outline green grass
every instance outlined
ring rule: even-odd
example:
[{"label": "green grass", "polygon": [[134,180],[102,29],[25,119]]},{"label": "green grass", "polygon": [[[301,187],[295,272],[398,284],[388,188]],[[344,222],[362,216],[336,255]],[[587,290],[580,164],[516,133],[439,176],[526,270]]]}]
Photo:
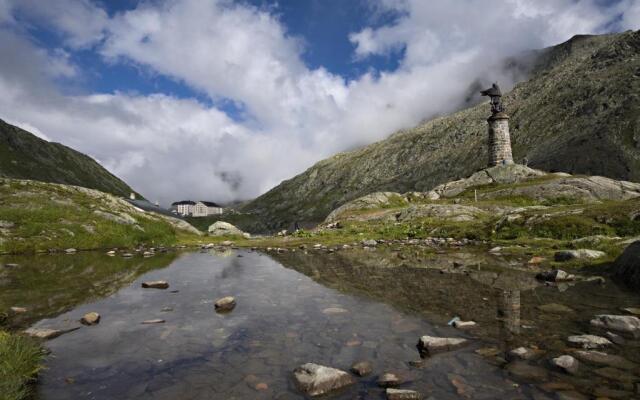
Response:
[{"label": "green grass", "polygon": [[0,331],[0,400],[18,400],[25,399],[30,395],[31,389],[31,385],[35,380],[38,373],[42,368],[42,361],[44,356],[44,352],[38,343],[34,340],[27,337]]},{"label": "green grass", "polygon": [[[180,232],[168,222],[150,213],[141,213],[105,194],[96,196],[74,187],[57,185],[31,181],[4,180],[0,180],[0,221],[11,222],[13,226],[0,231],[0,253],[33,253],[55,249],[75,248],[80,249],[100,249],[117,247],[156,246],[169,246],[177,243]],[[128,216],[135,223],[119,223],[95,213],[99,210],[118,216]]]}]

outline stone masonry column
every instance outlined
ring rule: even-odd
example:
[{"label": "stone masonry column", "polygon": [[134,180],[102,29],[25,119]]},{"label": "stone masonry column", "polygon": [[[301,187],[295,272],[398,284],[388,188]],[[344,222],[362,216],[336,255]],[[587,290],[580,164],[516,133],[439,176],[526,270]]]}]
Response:
[{"label": "stone masonry column", "polygon": [[509,116],[503,112],[499,112],[488,118],[488,166],[491,167],[498,165],[509,164],[513,164],[512,150],[511,148],[509,128]]}]

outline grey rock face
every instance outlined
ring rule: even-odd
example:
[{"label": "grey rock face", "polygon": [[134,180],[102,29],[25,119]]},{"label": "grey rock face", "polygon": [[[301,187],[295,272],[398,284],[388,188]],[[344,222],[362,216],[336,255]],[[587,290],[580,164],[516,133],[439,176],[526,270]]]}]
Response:
[{"label": "grey rock face", "polygon": [[444,337],[422,336],[419,341],[418,346],[418,350],[423,357],[431,356],[438,353],[453,350],[465,346],[468,342],[468,340],[463,338],[448,338]]},{"label": "grey rock face", "polygon": [[214,236],[221,236],[236,235],[240,236],[244,235],[244,232],[233,225],[229,223],[221,221],[218,221],[213,224],[209,226],[208,231],[209,235]]},{"label": "grey rock face", "polygon": [[636,241],[628,246],[620,256],[615,261],[613,266],[614,276],[619,280],[631,288],[640,289],[640,241]]},{"label": "grey rock face", "polygon": [[299,367],[294,370],[294,379],[297,385],[302,391],[311,396],[316,396],[328,393],[355,383],[354,379],[346,372],[341,370],[312,363],[307,363]]}]

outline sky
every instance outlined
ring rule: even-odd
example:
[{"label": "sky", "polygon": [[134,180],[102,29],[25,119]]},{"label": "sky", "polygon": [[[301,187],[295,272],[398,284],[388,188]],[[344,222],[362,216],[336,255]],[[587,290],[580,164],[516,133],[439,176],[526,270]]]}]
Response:
[{"label": "sky", "polygon": [[222,203],[253,198],[329,156],[380,140],[396,131],[460,108],[474,83],[489,84],[496,80],[506,89],[525,77],[501,68],[503,58],[563,42],[577,34],[597,34],[640,29],[640,0],[295,0],[46,0],[0,0],[0,118],[50,141],[60,142],[91,156],[146,197],[166,205],[180,199],[208,200]]}]

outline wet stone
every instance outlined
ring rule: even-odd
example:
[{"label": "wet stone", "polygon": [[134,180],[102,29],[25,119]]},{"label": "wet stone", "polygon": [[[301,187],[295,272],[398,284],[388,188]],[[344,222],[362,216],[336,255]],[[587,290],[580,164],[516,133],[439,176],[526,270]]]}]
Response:
[{"label": "wet stone", "polygon": [[556,393],[556,396],[558,400],[588,400],[590,399],[586,396],[576,391],[560,391]]},{"label": "wet stone", "polygon": [[10,311],[15,314],[20,314],[25,313],[28,311],[27,308],[21,307],[12,307],[11,306]]},{"label": "wet stone", "polygon": [[235,298],[231,296],[227,296],[219,299],[215,301],[214,306],[215,310],[218,312],[228,312],[234,309],[236,305],[236,303]]},{"label": "wet stone", "polygon": [[372,371],[372,365],[370,362],[366,361],[362,361],[356,363],[351,366],[351,371],[355,374],[361,377],[365,376],[371,373]]},{"label": "wet stone", "polygon": [[577,374],[579,366],[579,362],[573,357],[569,355],[563,355],[556,358],[551,359],[551,364],[563,370],[568,373],[573,375]]},{"label": "wet stone", "polygon": [[508,358],[511,360],[519,359],[524,360],[531,360],[539,358],[545,353],[541,350],[522,347],[520,347],[510,351],[508,354]]},{"label": "wet stone", "polygon": [[540,273],[536,275],[536,278],[540,280],[552,282],[558,282],[569,281],[574,280],[575,276],[568,273],[562,270],[556,269],[557,270],[545,271]]},{"label": "wet stone", "polygon": [[312,363],[307,363],[299,367],[294,370],[294,378],[296,383],[300,390],[311,396],[316,396],[328,393],[355,383],[354,379],[346,372],[341,370]]},{"label": "wet stone", "polygon": [[640,337],[640,318],[634,316],[624,315],[598,315],[589,322],[592,326],[600,328],[628,334],[634,337]]},{"label": "wet stone", "polygon": [[603,337],[592,335],[574,335],[567,338],[569,344],[576,347],[580,347],[584,349],[595,349],[608,346],[612,344],[609,340]]},{"label": "wet stone", "polygon": [[385,393],[388,400],[420,400],[422,397],[420,393],[416,391],[399,389],[387,388]]},{"label": "wet stone", "polygon": [[29,328],[23,332],[28,335],[35,338],[47,340],[55,338],[63,334],[79,329],[80,326],[67,329],[62,329],[40,328]]},{"label": "wet stone", "polygon": [[593,390],[593,395],[599,398],[620,399],[625,399],[632,398],[633,394],[632,392],[606,387],[598,386]]},{"label": "wet stone", "polygon": [[420,353],[423,357],[431,356],[440,352],[450,351],[465,346],[468,342],[468,340],[463,338],[453,338],[426,336],[427,335],[421,337],[417,346]]},{"label": "wet stone", "polygon": [[99,323],[101,318],[100,314],[96,312],[89,312],[82,317],[80,321],[82,324],[90,326],[91,325],[95,325]]},{"label": "wet stone", "polygon": [[596,365],[613,367],[626,370],[630,370],[636,368],[638,365],[618,355],[613,355],[598,351],[574,351],[574,356],[584,362]]},{"label": "wet stone", "polygon": [[394,373],[393,373],[388,372],[383,374],[378,378],[377,382],[378,386],[385,388],[399,386],[402,382],[402,380]]},{"label": "wet stone", "polygon": [[605,367],[594,370],[594,373],[600,376],[610,380],[622,382],[626,382],[630,383],[640,381],[640,379],[636,376],[615,368],[611,367]]},{"label": "wet stone", "polygon": [[161,319],[149,319],[151,320],[146,320],[141,323],[143,324],[160,324],[165,323],[165,320]]},{"label": "wet stone", "polygon": [[169,288],[169,284],[165,281],[159,280],[157,281],[153,281],[143,282],[141,286],[144,288],[165,289]]}]

